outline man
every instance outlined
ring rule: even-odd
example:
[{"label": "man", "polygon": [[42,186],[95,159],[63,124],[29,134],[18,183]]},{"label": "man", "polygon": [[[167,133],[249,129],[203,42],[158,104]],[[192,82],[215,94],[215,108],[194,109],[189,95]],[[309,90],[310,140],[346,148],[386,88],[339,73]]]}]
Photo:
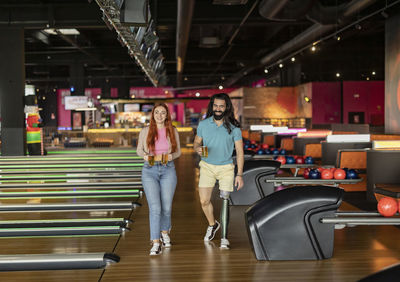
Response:
[{"label": "man", "polygon": [[[228,95],[224,93],[220,93],[212,96],[208,106],[206,119],[200,122],[197,130],[197,134],[194,141],[194,149],[202,158],[200,164],[199,195],[202,208],[209,224],[203,241],[209,241],[213,239],[217,231],[220,227],[220,223],[214,219],[213,207],[210,201],[213,188],[217,179],[219,183],[220,196],[223,201],[221,212],[221,222],[222,226],[221,243],[221,248],[229,249],[229,242],[227,238],[227,227],[229,219],[229,193],[233,191],[234,185],[238,191],[243,187],[243,178],[242,180],[244,159],[243,146],[240,124],[234,117],[234,112],[232,103]],[[234,171],[234,165],[232,159],[232,155],[234,146],[236,150],[237,162],[237,173],[235,178]],[[206,146],[208,150],[208,157],[202,156],[202,146]]]}]

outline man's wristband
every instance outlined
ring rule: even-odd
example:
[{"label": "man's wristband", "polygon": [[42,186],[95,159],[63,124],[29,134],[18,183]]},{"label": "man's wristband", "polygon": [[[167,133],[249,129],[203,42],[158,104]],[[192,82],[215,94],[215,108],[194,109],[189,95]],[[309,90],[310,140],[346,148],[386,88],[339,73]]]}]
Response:
[{"label": "man's wristband", "polygon": [[240,174],[235,175],[237,176],[244,177],[242,176],[244,175]]}]

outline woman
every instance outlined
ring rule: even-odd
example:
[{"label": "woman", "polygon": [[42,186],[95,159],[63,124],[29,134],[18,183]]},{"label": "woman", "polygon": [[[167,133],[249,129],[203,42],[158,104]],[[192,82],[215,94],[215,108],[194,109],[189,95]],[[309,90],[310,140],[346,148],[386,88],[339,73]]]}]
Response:
[{"label": "woman", "polygon": [[[169,234],[171,227],[171,214],[172,202],[177,182],[176,172],[173,160],[179,157],[181,153],[180,149],[179,136],[176,128],[172,126],[170,113],[166,104],[158,104],[153,109],[151,115],[150,125],[141,130],[138,143],[137,154],[144,158],[145,162],[142,171],[142,182],[150,211],[149,215],[150,223],[150,238],[152,242],[152,247],[150,251],[150,255],[159,255],[162,251],[161,246],[170,247],[171,245]],[[149,163],[149,159],[154,158],[154,166],[152,159]],[[162,163],[163,157],[165,161]]]}]

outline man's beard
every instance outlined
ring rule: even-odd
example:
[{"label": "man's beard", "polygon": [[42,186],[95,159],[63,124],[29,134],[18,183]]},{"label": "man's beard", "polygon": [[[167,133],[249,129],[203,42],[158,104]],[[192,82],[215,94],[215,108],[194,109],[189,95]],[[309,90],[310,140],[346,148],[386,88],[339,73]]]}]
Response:
[{"label": "man's beard", "polygon": [[[215,111],[213,112],[213,116],[215,120],[219,120],[223,119],[223,118],[225,114],[225,112],[221,112]],[[220,113],[220,115],[216,115],[216,113]]]}]

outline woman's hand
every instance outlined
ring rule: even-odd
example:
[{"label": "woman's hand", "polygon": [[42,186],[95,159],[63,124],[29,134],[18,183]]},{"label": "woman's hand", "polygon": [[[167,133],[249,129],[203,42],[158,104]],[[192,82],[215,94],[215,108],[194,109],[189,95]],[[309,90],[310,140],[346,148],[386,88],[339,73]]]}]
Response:
[{"label": "woman's hand", "polygon": [[148,161],[148,155],[146,155],[148,154],[144,155],[143,159],[145,160],[143,161]]},{"label": "woman's hand", "polygon": [[172,161],[172,154],[168,154],[168,161]]}]

